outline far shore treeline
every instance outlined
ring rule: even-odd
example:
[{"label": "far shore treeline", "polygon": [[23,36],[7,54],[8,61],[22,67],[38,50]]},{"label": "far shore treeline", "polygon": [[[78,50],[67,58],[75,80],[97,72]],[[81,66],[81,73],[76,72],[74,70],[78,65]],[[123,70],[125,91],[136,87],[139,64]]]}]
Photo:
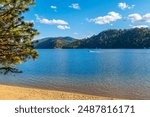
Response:
[{"label": "far shore treeline", "polygon": [[93,48],[110,49],[139,49],[150,48],[150,29],[148,28],[133,28],[131,29],[113,29],[107,30],[102,32],[97,35],[93,35],[92,37],[80,40],[69,37],[61,37],[51,38],[51,37],[33,41],[33,44],[36,49],[46,49],[61,48],[68,49],[76,48],[80,49],[85,48],[90,48],[95,49]]}]

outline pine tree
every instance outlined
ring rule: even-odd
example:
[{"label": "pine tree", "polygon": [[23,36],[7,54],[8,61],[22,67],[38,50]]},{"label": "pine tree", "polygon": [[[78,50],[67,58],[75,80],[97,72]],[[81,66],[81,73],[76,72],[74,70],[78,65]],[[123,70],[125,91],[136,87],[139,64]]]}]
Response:
[{"label": "pine tree", "polygon": [[32,58],[33,58],[35,61],[38,56],[38,55],[37,51],[33,50],[32,44],[31,42],[34,37],[34,36],[38,34],[38,31],[33,28],[33,23],[31,22],[25,22],[23,19],[25,18],[21,15],[25,12],[29,10],[29,8],[27,8],[31,5],[34,5],[34,0],[0,0],[0,68],[1,66],[0,70],[5,72],[6,73],[10,71],[13,72],[17,72],[17,69],[13,68],[16,65],[26,61]]}]

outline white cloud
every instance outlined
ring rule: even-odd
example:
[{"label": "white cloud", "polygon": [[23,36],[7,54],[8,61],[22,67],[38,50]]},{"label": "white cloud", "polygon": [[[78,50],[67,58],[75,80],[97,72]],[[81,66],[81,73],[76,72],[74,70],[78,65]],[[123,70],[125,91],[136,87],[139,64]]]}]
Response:
[{"label": "white cloud", "polygon": [[79,10],[80,9],[80,5],[77,3],[73,3],[75,4],[72,4],[68,7]]},{"label": "white cloud", "polygon": [[136,13],[134,14],[132,14],[128,15],[128,17],[132,22],[136,22],[141,21],[148,22],[149,24],[150,20],[150,13],[148,13],[142,16],[140,14]]},{"label": "white cloud", "polygon": [[54,19],[50,20],[45,18],[41,18],[36,14],[35,13],[36,18],[40,23],[45,24],[54,25],[52,24],[63,25],[68,25],[68,22],[65,21],[60,19]]},{"label": "white cloud", "polygon": [[122,3],[118,3],[118,7],[123,10],[127,9],[131,9],[135,7],[135,5],[129,5],[126,3],[120,2]]},{"label": "white cloud", "polygon": [[57,6],[52,6],[54,5],[50,6],[50,8],[54,10],[56,13],[57,11]]},{"label": "white cloud", "polygon": [[122,17],[120,14],[113,11],[111,12],[110,12],[105,16],[100,16],[96,18],[87,20],[90,22],[94,22],[96,24],[108,24],[112,22],[116,21],[123,18]]},{"label": "white cloud", "polygon": [[123,10],[127,8],[128,7],[126,3],[118,3],[118,7],[122,9]]},{"label": "white cloud", "polygon": [[36,21],[37,19],[40,23],[44,24],[53,25],[58,25],[57,28],[63,30],[70,29],[69,25],[68,27],[68,22],[67,22],[63,20],[57,19],[59,20],[54,19],[50,20],[45,18],[38,17],[40,16],[37,14],[35,14],[36,18]]},{"label": "white cloud", "polygon": [[142,16],[140,14],[136,13],[128,15],[128,18],[133,22],[141,21],[142,20]]},{"label": "white cloud", "polygon": [[143,20],[146,22],[150,22],[150,13],[148,13],[143,16]]},{"label": "white cloud", "polygon": [[57,9],[57,6],[52,6],[54,5],[50,6],[52,10],[53,9]]},{"label": "white cloud", "polygon": [[136,25],[138,26],[133,26],[133,28],[148,28],[150,26],[146,25]]},{"label": "white cloud", "polygon": [[76,32],[72,33],[75,35],[79,35],[80,34]]},{"label": "white cloud", "polygon": [[70,28],[70,27],[65,25],[58,25],[57,28],[61,30],[71,29]]},{"label": "white cloud", "polygon": [[136,5],[131,5],[131,8],[134,8],[135,6]]}]

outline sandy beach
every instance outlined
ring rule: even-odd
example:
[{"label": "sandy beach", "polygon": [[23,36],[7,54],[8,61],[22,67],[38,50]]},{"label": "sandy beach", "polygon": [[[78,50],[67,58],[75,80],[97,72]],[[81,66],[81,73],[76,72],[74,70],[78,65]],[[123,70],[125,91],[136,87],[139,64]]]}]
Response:
[{"label": "sandy beach", "polygon": [[84,94],[77,93],[73,93],[61,91],[49,90],[33,88],[21,87],[16,86],[0,85],[0,100],[119,100],[116,98],[106,97],[96,96]]}]

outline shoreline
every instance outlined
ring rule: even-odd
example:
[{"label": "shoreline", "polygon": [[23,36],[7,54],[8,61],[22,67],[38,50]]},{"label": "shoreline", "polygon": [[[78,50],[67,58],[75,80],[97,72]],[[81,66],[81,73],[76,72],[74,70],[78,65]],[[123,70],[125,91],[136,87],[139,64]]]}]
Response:
[{"label": "shoreline", "polygon": [[98,96],[90,95],[81,93],[67,92],[63,91],[51,90],[35,88],[27,87],[16,86],[6,85],[0,84],[0,100],[122,100],[119,98],[108,97]]}]

